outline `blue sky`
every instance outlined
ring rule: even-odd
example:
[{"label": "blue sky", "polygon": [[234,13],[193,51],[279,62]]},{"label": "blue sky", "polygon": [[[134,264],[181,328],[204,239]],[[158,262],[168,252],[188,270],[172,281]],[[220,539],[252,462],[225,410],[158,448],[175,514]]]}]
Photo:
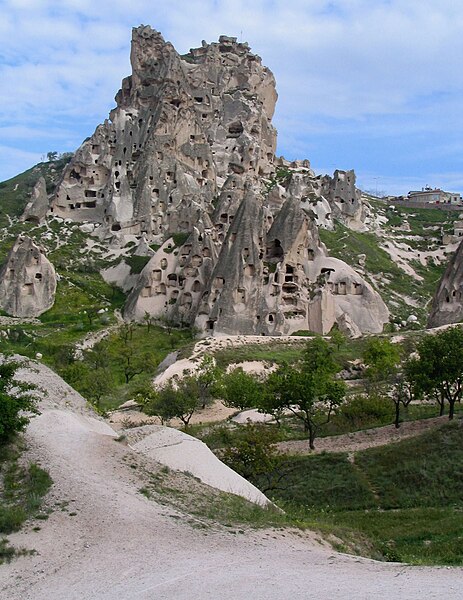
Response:
[{"label": "blue sky", "polygon": [[201,40],[216,41],[220,34],[234,35],[247,42],[276,76],[279,99],[274,121],[279,133],[278,153],[290,158],[308,158],[317,172],[333,172],[334,168],[356,169],[359,187],[397,195],[428,184],[463,193],[463,34],[463,4],[454,0],[283,0],[111,0],[0,0],[0,181],[10,177],[38,162],[47,151],[73,151],[107,116],[122,78],[130,73],[129,59],[131,27],[144,23],[158,29],[181,53],[201,44]]}]

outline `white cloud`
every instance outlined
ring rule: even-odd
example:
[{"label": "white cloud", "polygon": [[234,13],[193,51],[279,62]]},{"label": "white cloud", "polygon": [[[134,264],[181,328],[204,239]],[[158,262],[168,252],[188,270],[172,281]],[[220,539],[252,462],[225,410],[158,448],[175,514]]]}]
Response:
[{"label": "white cloud", "polygon": [[[463,133],[460,99],[463,91],[463,71],[460,64],[463,53],[463,5],[450,0],[383,0],[292,0],[201,0],[158,2],[115,0],[69,0],[59,4],[51,0],[3,0],[0,18],[0,72],[1,140],[11,143],[16,127],[19,147],[26,131],[31,130],[31,139],[43,139],[45,152],[55,143],[57,124],[71,134],[65,136],[69,143],[86,137],[107,114],[122,77],[129,73],[130,28],[141,23],[149,24],[158,29],[182,52],[200,44],[202,38],[212,42],[222,33],[236,35],[248,41],[275,73],[280,97],[276,115],[281,147],[316,161],[315,153],[325,135],[333,140],[333,154],[336,155],[335,138],[411,138],[418,135],[441,135],[440,156],[450,161],[447,168],[457,170],[450,159],[446,137]],[[432,154],[437,145],[420,148],[422,155]],[[42,136],[47,127],[51,128],[49,141]],[[358,168],[368,167],[369,156]]]}]

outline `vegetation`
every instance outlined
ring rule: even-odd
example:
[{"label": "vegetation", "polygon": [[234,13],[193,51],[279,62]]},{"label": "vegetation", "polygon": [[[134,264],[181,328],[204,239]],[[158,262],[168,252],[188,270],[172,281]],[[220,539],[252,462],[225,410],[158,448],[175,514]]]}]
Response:
[{"label": "vegetation", "polygon": [[213,401],[212,393],[219,380],[220,375],[211,356],[205,355],[202,360],[197,370],[193,373],[186,371],[183,377],[175,381],[170,381],[154,390],[150,382],[138,395],[146,414],[159,416],[163,422],[167,422],[176,417],[180,419],[187,429],[194,412],[209,405]]},{"label": "vegetation", "polygon": [[[48,473],[34,463],[24,465],[22,460],[20,461],[21,448],[18,441],[16,444],[0,445],[0,535],[6,535],[19,530],[26,520],[30,518],[47,518],[47,514],[41,507],[43,498],[52,485],[52,481]],[[0,563],[9,561],[16,555],[25,552],[11,547],[6,538],[1,538],[0,543]]]},{"label": "vegetation", "polygon": [[220,396],[227,406],[233,407],[242,410],[249,408],[258,406],[260,402],[262,394],[262,385],[254,376],[245,372],[239,367],[222,376],[221,383]]},{"label": "vegetation", "polygon": [[[354,537],[363,541],[359,551],[384,560],[402,561],[417,564],[463,564],[461,501],[463,494],[463,479],[460,466],[463,462],[463,449],[460,426],[449,424],[431,433],[390,445],[359,452],[349,459],[346,453],[323,454],[286,459],[290,465],[279,485],[272,488],[271,497],[286,509],[288,517],[326,532],[334,533],[337,537],[345,541],[349,550],[354,547],[346,542]],[[259,474],[250,479],[257,485],[263,485]]]},{"label": "vegetation", "polygon": [[220,456],[225,463],[248,480],[258,482],[261,490],[265,493],[279,488],[287,474],[288,466],[282,454],[277,451],[274,445],[278,438],[278,432],[260,424],[251,424],[243,428],[243,435],[238,438],[235,444],[226,448]]},{"label": "vegetation", "polygon": [[82,359],[78,359],[72,352],[64,357],[58,369],[61,376],[101,410],[114,408],[137,395],[141,398],[148,393],[149,383],[154,376],[158,366],[169,352],[191,340],[191,331],[187,329],[166,329],[152,325],[148,326],[131,324],[118,327],[90,350],[83,353]]},{"label": "vegetation", "polygon": [[[300,367],[280,366],[276,372],[270,374],[265,384],[268,389],[267,393],[271,395],[275,402],[274,410],[279,411],[283,409],[289,410],[303,423],[304,431],[308,433],[310,449],[314,449],[314,442],[317,431],[323,423],[329,422],[333,410],[341,404],[346,392],[344,381],[334,379],[335,373],[341,369],[333,358],[332,349],[326,341],[321,338],[315,338],[308,341],[305,349],[303,362]],[[270,409],[267,401],[265,408]]]},{"label": "vegetation", "polygon": [[[0,535],[8,534],[18,530],[27,518],[39,515],[42,498],[48,490],[51,484],[51,480],[48,474],[35,464],[25,465],[20,459],[21,450],[19,442],[13,443],[16,434],[24,429],[30,419],[30,415],[38,413],[37,404],[36,386],[24,383],[15,378],[16,371],[23,365],[15,361],[7,360],[0,364]],[[0,540],[0,563],[11,560],[17,551],[9,545],[7,540],[4,538]]]},{"label": "vegetation", "polygon": [[15,434],[23,430],[29,421],[29,417],[27,413],[38,413],[37,403],[38,399],[34,393],[37,389],[35,385],[22,382],[15,378],[15,373],[22,365],[18,362],[9,360],[0,364],[0,445],[10,441]]},{"label": "vegetation", "polygon": [[417,344],[418,360],[414,361],[408,369],[412,384],[417,394],[435,398],[440,406],[442,415],[445,401],[449,406],[449,419],[453,419],[455,411],[455,403],[461,401],[463,394],[463,330],[458,327],[453,327],[436,334],[426,336]]}]

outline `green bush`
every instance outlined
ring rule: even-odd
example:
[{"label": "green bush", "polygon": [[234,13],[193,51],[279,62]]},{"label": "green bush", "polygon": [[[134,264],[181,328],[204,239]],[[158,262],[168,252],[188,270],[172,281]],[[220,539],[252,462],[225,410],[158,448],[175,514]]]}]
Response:
[{"label": "green bush", "polygon": [[38,413],[37,407],[38,399],[33,392],[38,388],[34,385],[25,383],[15,379],[16,371],[23,365],[16,361],[8,361],[0,364],[0,445],[8,442],[15,433],[23,430],[29,421],[29,417],[24,413]]},{"label": "green bush", "polygon": [[357,395],[342,405],[337,415],[338,419],[347,421],[353,429],[358,429],[373,422],[377,424],[389,424],[394,415],[393,404],[386,398],[374,395],[364,396],[366,395]]}]

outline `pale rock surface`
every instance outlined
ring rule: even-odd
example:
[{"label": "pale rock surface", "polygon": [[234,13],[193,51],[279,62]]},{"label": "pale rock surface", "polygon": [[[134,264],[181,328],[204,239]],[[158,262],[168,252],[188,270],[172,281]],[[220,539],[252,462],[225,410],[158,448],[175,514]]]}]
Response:
[{"label": "pale rock surface", "polygon": [[206,484],[226,492],[241,496],[254,503],[264,506],[271,504],[262,492],[219,460],[205,444],[196,438],[175,429],[161,426],[148,425],[150,433],[139,441],[130,444],[132,448],[173,469],[189,473]]},{"label": "pale rock surface", "polygon": [[440,282],[437,290],[433,298],[428,323],[429,328],[437,327],[463,321],[463,241],[452,257]]},{"label": "pale rock surface", "polygon": [[[123,265],[106,270],[103,278],[131,291],[123,314],[127,320],[142,320],[146,313],[187,325],[194,325],[204,334],[286,335],[302,329],[326,333],[337,320],[345,321],[345,331],[380,332],[388,317],[384,303],[366,282],[338,262],[336,280],[326,281],[321,260],[317,272],[313,261],[326,258],[326,250],[318,238],[318,227],[332,228],[335,219],[354,229],[363,229],[367,211],[355,186],[355,172],[336,170],[333,177],[315,175],[308,160],[290,161],[275,156],[276,134],[272,121],[277,96],[274,76],[247,45],[225,35],[182,56],[156,31],[142,25],[133,30],[131,58],[132,75],[124,79],[109,117],[80,148],[67,167],[50,205],[50,212],[61,217],[102,223],[97,233],[101,241],[107,238],[114,252],[122,251],[129,238],[141,239],[136,253],[151,256],[150,245],[161,245],[135,280]],[[370,318],[359,314],[373,308]]]},{"label": "pale rock surface", "polygon": [[8,314],[17,317],[37,317],[52,307],[54,302],[56,287],[56,276],[53,266],[46,257],[42,248],[35,244],[33,240],[27,236],[20,235],[16,240],[0,270],[0,307]]},{"label": "pale rock surface", "polygon": [[32,192],[31,199],[25,208],[20,220],[23,221],[29,221],[37,224],[44,220],[48,210],[49,202],[47,194],[45,178],[40,177],[34,187]]}]

